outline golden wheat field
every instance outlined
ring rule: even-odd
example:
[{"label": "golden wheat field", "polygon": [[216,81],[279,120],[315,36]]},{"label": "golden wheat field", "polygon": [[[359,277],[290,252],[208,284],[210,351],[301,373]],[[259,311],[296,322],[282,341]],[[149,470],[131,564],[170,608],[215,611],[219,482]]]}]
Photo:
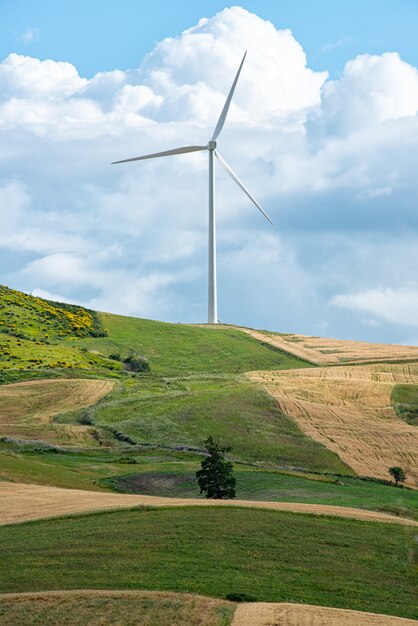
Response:
[{"label": "golden wheat field", "polygon": [[52,419],[58,414],[86,407],[95,403],[110,391],[114,387],[114,382],[105,380],[77,379],[48,379],[9,384],[0,386],[0,436],[11,436],[21,439],[42,440],[53,443],[64,443],[68,444],[92,440],[92,429],[88,426],[52,423]]},{"label": "golden wheat field", "polygon": [[276,604],[272,603],[254,603],[239,605],[234,615],[232,626],[411,626],[418,623],[415,620],[342,609],[338,609],[316,606],[285,603]]},{"label": "golden wheat field", "polygon": [[250,378],[261,383],[277,400],[282,411],[295,419],[302,431],[338,454],[342,460],[352,467],[358,474],[389,479],[388,468],[397,464],[407,470],[407,482],[412,485],[418,485],[418,429],[398,418],[390,402],[391,392],[395,384],[418,384],[418,363],[401,365],[389,364],[329,367],[271,372],[254,372],[249,374]]},{"label": "golden wheat field", "polygon": [[418,360],[418,346],[404,346],[388,344],[381,344],[307,336],[299,334],[268,334],[250,329],[241,328],[240,330],[249,334],[259,341],[266,342],[287,352],[316,364],[322,365],[331,364],[391,361],[393,362]]},{"label": "golden wheat field", "polygon": [[[207,500],[191,498],[173,498],[141,495],[119,494],[104,492],[96,492],[19,483],[5,481],[0,483],[0,525],[17,523],[32,520],[77,513],[143,506],[162,507],[195,506],[231,506],[231,501],[225,500]],[[327,515],[363,520],[398,524],[418,527],[418,523],[413,520],[379,512],[331,505],[261,501],[233,500],[233,506],[267,509],[271,510],[293,512],[304,514]]]},{"label": "golden wheat field", "polygon": [[225,622],[221,615],[228,616],[234,611],[234,604],[223,600],[188,594],[154,591],[76,590],[78,591],[68,591],[10,594],[1,594],[0,599],[0,621],[3,626],[52,626],[63,625],[118,626],[127,625],[148,626],[152,624],[160,626],[177,626],[181,624],[192,626],[222,626]]}]

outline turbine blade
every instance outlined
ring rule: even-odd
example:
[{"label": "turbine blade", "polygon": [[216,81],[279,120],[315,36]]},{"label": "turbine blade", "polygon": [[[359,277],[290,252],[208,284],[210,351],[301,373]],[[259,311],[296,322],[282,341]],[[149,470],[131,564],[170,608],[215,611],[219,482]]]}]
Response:
[{"label": "turbine blade", "polygon": [[161,152],[146,155],[113,162],[110,164],[116,164],[129,162],[148,159],[166,156],[206,150],[208,148],[205,146],[186,146],[184,147],[178,148]]},{"label": "turbine blade", "polygon": [[247,52],[245,52],[242,60],[229,93],[223,108],[217,124],[212,137],[212,141],[215,141],[219,135],[224,125],[227,115],[237,82],[245,59]]},{"label": "turbine blade", "polygon": [[250,192],[249,192],[241,181],[231,168],[222,157],[219,152],[215,150],[215,154],[221,165],[224,169],[234,181],[244,192],[255,205],[268,221],[273,225],[273,222],[257,202]]}]

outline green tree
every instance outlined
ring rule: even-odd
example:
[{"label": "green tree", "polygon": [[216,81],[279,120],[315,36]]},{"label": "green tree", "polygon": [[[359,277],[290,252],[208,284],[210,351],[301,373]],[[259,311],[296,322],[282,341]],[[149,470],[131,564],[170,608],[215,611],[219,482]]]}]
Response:
[{"label": "green tree", "polygon": [[395,481],[396,486],[400,482],[404,482],[406,478],[406,473],[403,469],[403,468],[396,466],[389,468],[389,472]]},{"label": "green tree", "polygon": [[218,441],[209,436],[204,443],[209,455],[203,459],[201,465],[201,469],[196,472],[197,481],[199,485],[201,494],[205,493],[207,499],[232,499],[236,497],[235,487],[236,481],[233,475],[233,466],[231,462],[225,460],[224,455],[230,451],[232,447],[221,447]]}]

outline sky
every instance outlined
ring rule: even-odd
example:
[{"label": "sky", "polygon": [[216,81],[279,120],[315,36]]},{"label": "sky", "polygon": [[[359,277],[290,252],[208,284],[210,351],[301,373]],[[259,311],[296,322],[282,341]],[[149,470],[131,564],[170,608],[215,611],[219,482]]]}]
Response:
[{"label": "sky", "polygon": [[188,144],[208,142],[245,49],[248,53],[219,144],[220,151],[274,221],[272,228],[222,171],[217,171],[218,261],[219,319],[224,322],[282,331],[362,340],[418,344],[418,178],[415,173],[418,154],[418,50],[415,43],[418,3],[411,0],[255,1],[229,6],[217,1],[100,2],[93,0],[67,2],[2,0],[0,10],[0,283],[47,298],[78,303],[96,309],[175,322],[203,322],[207,315],[207,154],[200,153],[111,167],[111,161]]}]

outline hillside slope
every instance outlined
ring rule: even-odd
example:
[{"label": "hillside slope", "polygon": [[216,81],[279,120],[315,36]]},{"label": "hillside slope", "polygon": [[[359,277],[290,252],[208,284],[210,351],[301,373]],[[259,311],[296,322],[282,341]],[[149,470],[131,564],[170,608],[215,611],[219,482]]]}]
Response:
[{"label": "hillside slope", "polygon": [[296,334],[275,333],[243,328],[242,330],[257,339],[317,365],[357,364],[373,362],[409,362],[418,360],[418,346],[404,346],[393,344],[383,344],[315,337]]},{"label": "hillside slope", "polygon": [[408,384],[415,389],[418,382],[418,363],[405,365],[380,365],[346,366],[308,370],[293,370],[289,372],[260,372],[251,374],[252,380],[264,383],[266,387],[277,400],[282,411],[295,419],[304,433],[322,443],[335,452],[360,475],[387,478],[389,467],[400,466],[406,470],[408,483],[418,486],[418,428],[402,420],[391,405],[391,395],[396,384]]},{"label": "hillside slope", "polygon": [[[257,339],[238,328],[171,324],[90,311],[80,307],[49,302],[3,287],[0,291],[0,327],[0,383],[38,379],[45,382],[33,389],[40,392],[32,407],[20,410],[19,387],[6,386],[0,394],[0,434],[14,440],[2,444],[4,475],[8,479],[46,482],[52,478],[54,466],[57,486],[86,487],[86,479],[98,488],[119,489],[122,483],[112,479],[129,473],[129,467],[115,461],[117,455],[135,465],[154,450],[159,450],[156,463],[147,465],[147,472],[194,473],[205,437],[212,434],[233,447],[233,458],[238,461],[282,471],[295,471],[311,481],[311,472],[331,475],[330,482],[337,475],[351,476],[357,472],[387,478],[386,472],[393,459],[382,457],[379,465],[354,463],[357,435],[340,447],[331,442],[334,425],[330,422],[327,438],[318,436],[327,413],[318,408],[318,403],[305,403],[303,411],[310,423],[319,418],[317,429],[309,429],[292,408],[291,395],[285,400],[275,392],[269,396],[263,387],[277,375],[277,380],[293,385],[293,393],[306,394],[306,384],[324,386],[322,370],[290,353],[295,341],[287,341],[286,352],[270,342],[273,335],[264,333]],[[52,414],[47,390],[50,378],[58,391],[61,378],[63,398],[67,392],[69,378],[78,386],[82,379],[112,380],[105,395],[93,396],[88,408],[58,402]],[[33,440],[101,450],[95,469],[72,474],[70,459],[56,458],[45,449],[24,443]],[[362,402],[370,402],[367,394],[360,393],[352,375],[344,381],[348,389],[341,403],[346,404],[351,389],[357,400],[358,415],[370,415],[369,409],[362,410]],[[412,379],[403,376],[397,397],[411,402]],[[136,372],[124,362],[129,358],[149,364],[149,370]],[[72,467],[87,467],[86,457],[74,450]],[[35,456],[48,454],[48,461],[42,465],[49,479],[44,480]],[[256,370],[265,373],[249,380],[244,374]],[[111,450],[114,457],[105,464],[104,450]],[[364,507],[377,499],[364,496]],[[7,407],[14,403],[16,410],[12,418]],[[406,505],[406,496],[399,499],[399,510]],[[388,495],[386,507],[393,507],[393,498]],[[169,454],[177,455],[179,466],[170,465],[176,461]],[[131,471],[131,484],[135,485],[135,472]],[[91,380],[92,386],[99,388],[102,384]],[[398,432],[388,448],[402,435]],[[415,435],[412,424],[409,428],[413,439]],[[399,420],[401,430],[408,426]],[[162,464],[164,454],[169,466]],[[414,466],[408,459],[407,470]],[[402,404],[402,411],[412,405]]]},{"label": "hillside slope", "polygon": [[[1,592],[86,589],[144,589],[212,595],[219,601],[200,606],[215,625],[231,623],[233,605],[224,602],[232,593],[267,602],[297,602],[416,618],[414,564],[411,557],[418,514],[418,490],[396,487],[385,479],[389,462],[405,463],[411,480],[418,388],[418,364],[401,365],[383,364],[344,366],[341,360],[353,356],[352,346],[339,347],[334,367],[322,368],[314,364],[331,349],[316,345],[316,354],[292,354],[300,340],[277,345],[271,332],[253,336],[238,328],[170,324],[90,311],[81,307],[49,302],[2,287],[0,293],[0,490],[4,507],[0,532],[4,553]],[[195,477],[205,451],[203,442],[210,434],[231,447],[237,484],[237,505],[201,499]],[[344,614],[323,610],[286,610],[289,624],[338,619]],[[146,619],[169,620],[163,595],[147,604]],[[68,603],[72,620],[79,624],[94,602],[103,607],[101,599]],[[30,601],[20,610],[19,601],[5,604],[4,616],[17,625],[31,607]],[[187,615],[198,617],[193,606],[179,598],[177,607]],[[63,615],[63,603],[50,600],[48,605],[55,615]],[[122,603],[126,616],[135,609],[129,599]],[[394,360],[388,346],[380,357]],[[42,611],[35,601],[36,614],[42,621]],[[374,479],[356,475],[372,472]]]}]

